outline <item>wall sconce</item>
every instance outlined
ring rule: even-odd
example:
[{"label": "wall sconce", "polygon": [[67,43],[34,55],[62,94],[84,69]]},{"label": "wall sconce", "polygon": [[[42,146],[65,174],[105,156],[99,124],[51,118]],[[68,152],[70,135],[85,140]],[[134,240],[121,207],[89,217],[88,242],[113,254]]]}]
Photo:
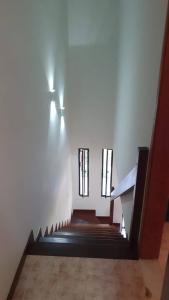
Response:
[{"label": "wall sconce", "polygon": [[58,109],[60,116],[63,116],[65,108],[66,107],[62,107],[58,108]]},{"label": "wall sconce", "polygon": [[51,102],[53,100],[55,92],[55,89],[50,89],[49,91],[50,99],[52,99]]},{"label": "wall sconce", "polygon": [[55,108],[59,115],[59,116],[63,116],[63,115],[65,108],[62,104],[60,107],[57,107],[55,97],[55,89],[51,89],[49,92],[50,96],[50,102],[53,103],[53,107],[55,103]]}]

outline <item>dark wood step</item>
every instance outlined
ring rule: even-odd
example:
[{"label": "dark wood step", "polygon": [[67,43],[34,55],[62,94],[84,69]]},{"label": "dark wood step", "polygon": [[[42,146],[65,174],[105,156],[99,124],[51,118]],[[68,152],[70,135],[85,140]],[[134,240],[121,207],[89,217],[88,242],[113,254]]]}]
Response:
[{"label": "dark wood step", "polygon": [[92,234],[92,235],[85,233],[86,234],[82,233],[78,233],[62,232],[63,233],[59,232],[56,232],[51,235],[48,235],[48,237],[62,237],[83,238],[97,239],[101,239],[106,240],[104,239],[111,240],[120,240],[125,238],[121,235],[115,236],[117,235],[108,235]]},{"label": "dark wood step", "polygon": [[85,231],[94,232],[92,231],[99,232],[109,232],[120,233],[120,231],[112,229],[103,229],[87,228],[75,227],[77,228],[71,227],[68,227],[60,229],[60,231],[69,230],[75,231],[77,230],[81,231]]},{"label": "dark wood step", "polygon": [[111,236],[116,237],[122,237],[121,233],[104,233],[96,232],[80,231],[73,231],[67,230],[69,231],[56,231],[51,235],[82,235],[86,236],[84,235],[97,236],[102,236],[113,237]]},{"label": "dark wood step", "polygon": [[[119,233],[119,232],[112,229],[102,229],[88,228],[84,228],[78,227],[74,228],[70,227],[68,227],[67,226],[66,231],[80,231],[95,232],[101,232],[105,233],[103,232],[107,233],[105,232],[110,233]],[[58,231],[65,231],[65,228],[63,228]]]},{"label": "dark wood step", "polygon": [[97,258],[101,258],[126,259],[138,259],[137,251],[133,249],[130,248],[129,244],[123,245],[125,244],[115,243],[112,245],[102,245],[94,244],[90,245],[86,244],[76,244],[66,243],[62,244],[56,243],[41,242],[41,243],[37,242],[29,246],[27,250],[27,254],[30,255],[37,255],[58,256],[79,257]]},{"label": "dark wood step", "polygon": [[117,229],[116,226],[111,225],[107,224],[102,225],[104,224],[71,224],[66,227],[78,228],[76,227],[83,228],[88,228],[103,229]]},{"label": "dark wood step", "polygon": [[103,239],[96,238],[72,237],[43,237],[45,238],[40,238],[39,240],[40,244],[41,242],[54,243],[58,243],[65,244],[63,243],[80,244],[98,244],[102,245],[115,244],[115,243],[120,244],[127,244],[128,246],[128,240],[123,238],[123,239]]},{"label": "dark wood step", "polygon": [[94,232],[82,231],[71,231],[67,230],[69,231],[65,230],[67,231],[57,231],[52,234],[59,234],[61,235],[67,233],[65,234],[82,235],[98,236],[99,236],[116,237],[120,237],[123,235],[120,233],[109,233],[101,232],[103,233],[98,232]]},{"label": "dark wood step", "polygon": [[137,259],[138,257],[136,249],[131,248],[129,241],[123,237],[119,231],[116,227],[110,225],[94,224],[69,224],[71,225],[62,228],[46,237],[39,237],[39,240],[29,245],[27,249],[27,254],[32,255],[62,256],[77,257],[105,258],[122,259]]}]

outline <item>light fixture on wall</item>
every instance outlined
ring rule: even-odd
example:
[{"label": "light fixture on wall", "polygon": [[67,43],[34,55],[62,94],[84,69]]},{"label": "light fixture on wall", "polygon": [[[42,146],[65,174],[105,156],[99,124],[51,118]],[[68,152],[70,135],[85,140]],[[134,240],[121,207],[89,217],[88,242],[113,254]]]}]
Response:
[{"label": "light fixture on wall", "polygon": [[61,115],[60,122],[60,128],[61,132],[63,132],[65,128],[65,120],[63,115]]},{"label": "light fixture on wall", "polygon": [[59,99],[60,105],[60,109],[63,115],[63,113],[64,109],[65,111],[64,102],[64,92],[62,88],[59,93]]},{"label": "light fixture on wall", "polygon": [[49,90],[49,92],[52,96],[55,92],[55,88],[54,90],[53,88]]},{"label": "light fixture on wall", "polygon": [[51,100],[50,105],[50,122],[53,123],[55,122],[57,113],[56,112],[56,105],[54,100]]},{"label": "light fixture on wall", "polygon": [[[63,115],[63,113],[65,109],[64,105],[63,107],[63,102],[60,101],[60,105],[59,108],[56,104],[56,103],[55,88],[54,90],[53,88],[49,90],[50,98],[50,105],[52,108],[53,113],[55,109],[55,111],[57,111],[61,118]],[[55,114],[56,116],[56,113]]]},{"label": "light fixture on wall", "polygon": [[61,118],[62,117],[65,109],[65,107],[60,107],[58,110],[60,114]]},{"label": "light fixture on wall", "polygon": [[64,89],[62,86],[59,91],[59,101],[60,109],[59,107],[60,115],[60,132],[63,134],[65,127],[64,111],[65,110],[64,103]]},{"label": "light fixture on wall", "polygon": [[50,105],[50,121],[53,125],[55,123],[56,119],[57,112],[56,111],[56,105],[55,98],[54,93],[55,95],[55,88],[54,90],[52,86],[49,91]]}]

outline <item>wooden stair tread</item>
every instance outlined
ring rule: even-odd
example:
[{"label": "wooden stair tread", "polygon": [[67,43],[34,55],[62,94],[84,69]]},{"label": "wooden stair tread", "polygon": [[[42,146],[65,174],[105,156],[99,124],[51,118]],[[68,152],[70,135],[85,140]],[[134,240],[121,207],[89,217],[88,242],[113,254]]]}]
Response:
[{"label": "wooden stair tread", "polygon": [[[104,236],[102,235],[111,236],[121,236],[121,233],[107,232],[90,231],[82,231],[78,230],[80,231],[76,230],[77,231],[70,230],[66,230],[66,234],[67,233],[68,233],[72,234],[70,233],[76,234],[89,235],[94,236],[92,235],[97,235]],[[64,234],[65,232],[65,231],[56,231],[56,235],[57,233],[61,234]]]},{"label": "wooden stair tread", "polygon": [[55,232],[51,235],[49,235],[54,237],[57,236],[77,236],[94,238],[94,237],[103,238],[109,238],[109,239],[113,238],[115,239],[122,238],[124,237],[120,234],[102,234],[94,233],[90,233],[84,232],[86,233],[78,232],[70,232],[64,231],[66,232]]},{"label": "wooden stair tread", "polygon": [[84,227],[89,228],[107,228],[105,229],[109,228],[113,228],[113,227],[115,228],[116,226],[108,224],[90,224],[92,223],[88,224],[90,223],[87,223],[83,224],[70,224],[69,227],[74,227],[72,228],[77,227],[86,228]]},{"label": "wooden stair tread", "polygon": [[62,243],[62,244],[66,243],[85,244],[105,244],[103,245],[109,244],[113,244],[124,243],[128,244],[128,241],[125,239],[120,239],[116,240],[112,239],[105,239],[87,238],[83,238],[73,237],[75,238],[69,237],[44,237],[39,239],[39,242],[58,243]]},{"label": "wooden stair tread", "polygon": [[[98,233],[102,234],[101,233],[105,234],[103,233],[108,234],[120,234],[120,232],[112,231],[106,230],[108,231],[104,230],[89,230],[85,229],[87,230],[82,229],[84,230],[78,229],[74,230],[72,229],[68,229],[67,227],[66,231],[69,232],[80,232],[84,233],[82,232],[94,233],[96,233],[100,234]],[[59,230],[60,232],[64,232],[66,230]]]}]

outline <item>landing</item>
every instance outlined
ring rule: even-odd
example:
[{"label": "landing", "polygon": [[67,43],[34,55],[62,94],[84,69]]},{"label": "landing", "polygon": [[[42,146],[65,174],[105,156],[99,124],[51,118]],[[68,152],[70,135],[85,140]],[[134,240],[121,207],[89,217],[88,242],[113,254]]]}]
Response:
[{"label": "landing", "polygon": [[[64,300],[105,300],[109,299],[116,300],[144,300],[146,299],[159,300],[159,295],[155,295],[153,290],[149,290],[150,288],[144,280],[141,263],[140,261],[107,260],[102,259],[80,258],[59,257],[27,256],[27,258],[13,300]],[[150,274],[151,282],[156,281],[155,274]],[[156,285],[160,283],[157,281]]]}]

